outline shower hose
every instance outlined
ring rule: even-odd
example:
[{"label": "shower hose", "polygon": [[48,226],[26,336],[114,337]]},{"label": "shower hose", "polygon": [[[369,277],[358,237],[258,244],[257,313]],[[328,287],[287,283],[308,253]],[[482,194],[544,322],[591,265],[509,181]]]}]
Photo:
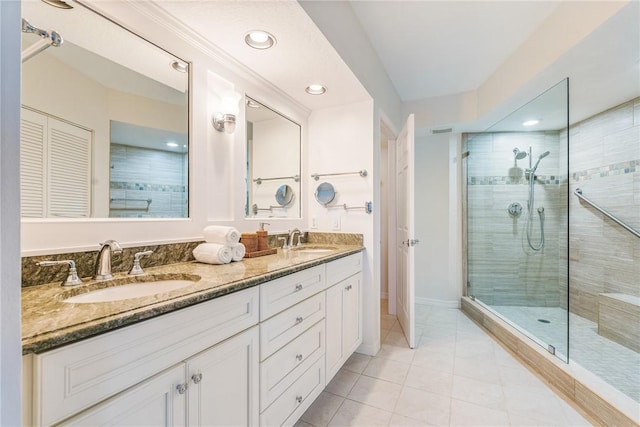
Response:
[{"label": "shower hose", "polygon": [[544,221],[545,217],[544,210],[544,206],[537,209],[540,223],[540,241],[538,245],[534,245],[531,240],[532,240],[531,236],[532,232],[533,222],[532,218],[534,209],[535,175],[531,172],[529,182],[529,199],[527,203],[527,215],[525,225],[527,241],[530,248],[535,251],[540,251],[544,246]]}]

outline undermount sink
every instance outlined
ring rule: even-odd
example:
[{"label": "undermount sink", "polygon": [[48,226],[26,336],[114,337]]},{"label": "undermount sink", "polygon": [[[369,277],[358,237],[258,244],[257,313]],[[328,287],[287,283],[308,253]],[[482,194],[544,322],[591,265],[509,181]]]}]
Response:
[{"label": "undermount sink", "polygon": [[144,297],[176,290],[187,287],[196,283],[194,280],[177,280],[163,280],[144,282],[138,282],[103,288],[73,296],[62,300],[66,303],[95,303],[116,301]]},{"label": "undermount sink", "polygon": [[290,250],[301,253],[315,254],[326,253],[334,251],[337,248],[330,246],[302,246],[298,247],[295,247]]}]

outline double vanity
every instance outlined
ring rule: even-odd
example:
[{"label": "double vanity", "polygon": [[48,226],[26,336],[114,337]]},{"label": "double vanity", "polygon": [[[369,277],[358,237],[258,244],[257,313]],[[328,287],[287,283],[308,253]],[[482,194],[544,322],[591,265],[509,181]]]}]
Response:
[{"label": "double vanity", "polygon": [[[324,245],[285,251],[279,250],[277,254],[224,265],[208,265],[192,262],[173,264],[146,269],[144,275],[115,274],[112,280],[86,283],[75,287],[64,287],[57,283],[26,287],[23,291],[23,317],[24,423],[30,425],[293,425],[362,341],[362,247],[357,245]],[[102,290],[135,288],[160,283],[181,281],[183,287],[142,296],[133,291],[118,291],[117,300],[101,302],[72,302],[85,295],[91,301],[100,300]]]}]

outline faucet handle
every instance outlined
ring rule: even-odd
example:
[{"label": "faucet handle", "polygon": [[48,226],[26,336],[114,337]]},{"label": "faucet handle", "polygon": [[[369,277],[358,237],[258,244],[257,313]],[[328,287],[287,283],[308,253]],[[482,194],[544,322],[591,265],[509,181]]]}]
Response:
[{"label": "faucet handle", "polygon": [[302,246],[302,242],[301,241],[302,235],[300,234],[298,234],[297,239],[297,245],[295,246],[299,247]]},{"label": "faucet handle", "polygon": [[128,274],[133,275],[140,275],[145,273],[141,267],[140,260],[143,256],[147,256],[152,254],[153,252],[152,250],[148,250],[146,251],[138,252],[134,254],[134,262],[132,267]]},{"label": "faucet handle", "polygon": [[283,242],[282,249],[285,250],[289,249],[289,247],[287,241],[288,240],[287,237],[283,237],[279,236],[277,237],[278,241],[282,241]]},{"label": "faucet handle", "polygon": [[79,277],[78,278],[75,262],[72,260],[64,260],[56,261],[50,260],[46,260],[37,263],[37,265],[42,266],[51,266],[65,264],[69,265],[69,270],[68,275],[66,279],[62,284],[64,286],[72,286],[79,285],[83,283]]}]

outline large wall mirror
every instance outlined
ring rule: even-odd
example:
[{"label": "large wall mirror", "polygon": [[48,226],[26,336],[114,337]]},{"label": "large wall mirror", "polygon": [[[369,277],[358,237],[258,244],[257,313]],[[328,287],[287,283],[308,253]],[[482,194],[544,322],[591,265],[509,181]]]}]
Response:
[{"label": "large wall mirror", "polygon": [[301,126],[252,98],[246,97],[245,108],[247,124],[247,177],[246,216],[256,218],[300,218],[301,160]]},{"label": "large wall mirror", "polygon": [[[23,1],[21,153],[21,209],[23,218],[125,218],[188,218],[188,96],[189,80],[188,63],[163,50],[77,3],[69,1],[72,9],[55,8],[40,1]],[[54,29],[64,40],[58,47],[47,42]]]}]

